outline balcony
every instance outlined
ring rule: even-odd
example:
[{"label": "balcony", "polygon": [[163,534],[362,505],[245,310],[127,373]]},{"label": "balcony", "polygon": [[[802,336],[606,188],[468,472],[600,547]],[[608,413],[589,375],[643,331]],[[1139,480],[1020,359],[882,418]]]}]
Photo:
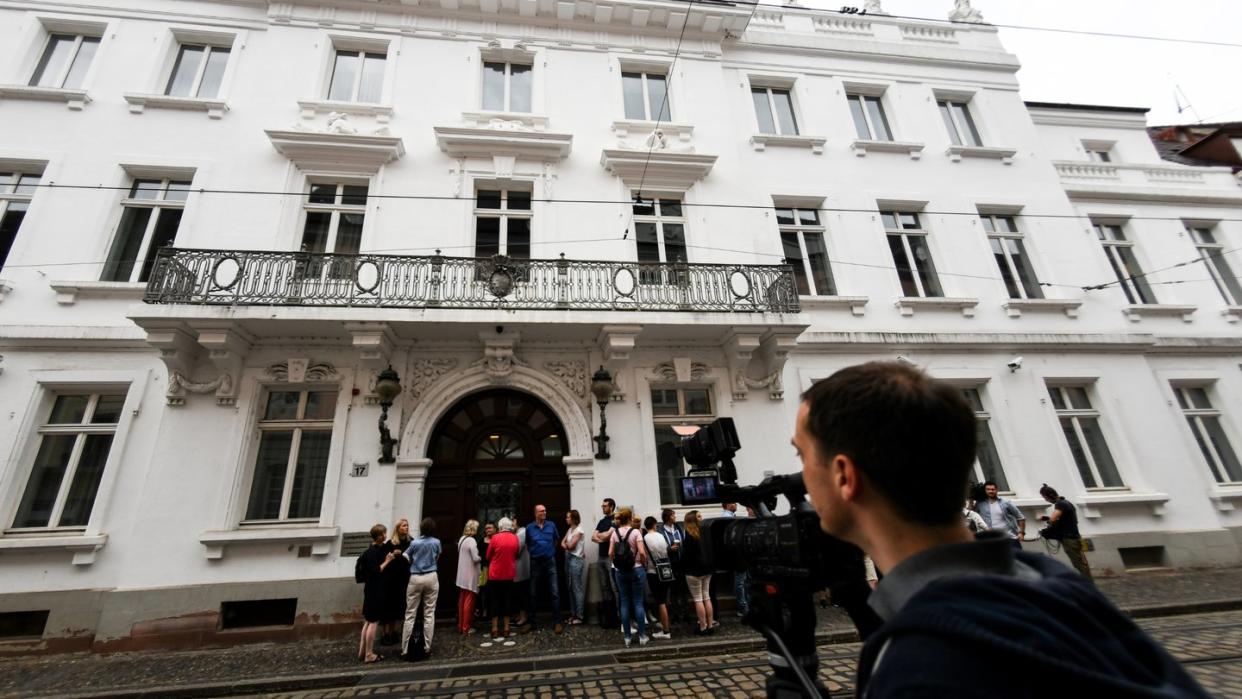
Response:
[{"label": "balcony", "polygon": [[149,304],[183,304],[209,306],[347,307],[389,309],[428,309],[583,310],[657,312],[798,313],[800,308],[791,268],[786,265],[750,265],[659,263],[519,259],[500,256],[481,258],[225,250],[166,248],[159,250],[142,300]]},{"label": "balcony", "polygon": [[1242,202],[1242,190],[1228,168],[1141,164],[1054,161],[1054,166],[1065,189],[1072,199],[1087,201],[1125,200],[1164,203],[1222,205],[1235,206]]}]

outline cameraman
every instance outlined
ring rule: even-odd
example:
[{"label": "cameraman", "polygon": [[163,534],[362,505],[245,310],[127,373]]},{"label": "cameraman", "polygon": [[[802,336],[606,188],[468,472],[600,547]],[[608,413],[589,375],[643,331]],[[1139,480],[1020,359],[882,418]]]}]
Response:
[{"label": "cameraman", "polygon": [[899,362],[875,362],[843,369],[808,389],[799,410],[793,443],[803,463],[803,479],[824,531],[861,547],[885,575],[868,602],[886,622],[865,644],[858,665],[856,693],[870,697],[991,697],[998,693],[1032,697],[1052,691],[1088,696],[1208,697],[1172,657],[1120,612],[1086,580],[1050,558],[1014,551],[1003,537],[976,540],[963,524],[960,507],[975,460],[976,426],[974,414],[958,389]]}]

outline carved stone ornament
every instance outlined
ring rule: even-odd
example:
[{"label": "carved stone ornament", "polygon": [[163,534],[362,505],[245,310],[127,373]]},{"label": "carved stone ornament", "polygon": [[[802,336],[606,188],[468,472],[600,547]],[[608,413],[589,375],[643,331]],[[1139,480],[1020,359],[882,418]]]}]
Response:
[{"label": "carved stone ornament", "polygon": [[373,129],[360,129],[352,123],[348,114],[340,112],[332,112],[328,114],[323,128],[311,128],[299,121],[289,128],[294,131],[320,133],[352,136],[356,135],[383,136],[391,136],[390,130],[386,125]]},{"label": "carved stone ornament", "polygon": [[655,129],[648,137],[645,142],[648,149],[655,150],[666,150],[668,146],[667,138],[663,130],[659,129]]},{"label": "carved stone ornament", "polygon": [[951,21],[975,23],[983,23],[984,19],[980,11],[971,6],[971,0],[955,0],[954,8],[950,12],[948,17]]},{"label": "carved stone ornament", "polygon": [[472,367],[482,367],[492,382],[507,383],[516,367],[528,367],[529,365],[514,354],[513,342],[499,342],[485,345],[484,356],[471,364]]},{"label": "carved stone ornament", "polygon": [[884,14],[881,4],[881,0],[866,0],[864,7],[866,14]]},{"label": "carved stone ornament", "polygon": [[236,401],[232,391],[233,379],[228,373],[222,373],[214,380],[207,382],[192,382],[181,373],[174,370],[170,375],[166,397],[168,405],[176,406],[185,405],[185,393],[191,393],[196,394],[217,393],[217,402],[223,405],[231,405]]},{"label": "carved stone ornament", "polygon": [[329,363],[322,362],[313,364],[307,359],[288,359],[290,360],[273,364],[267,368],[266,373],[277,380],[292,383],[327,381],[338,378],[337,372],[334,366]]},{"label": "carved stone ornament", "polygon": [[780,400],[783,396],[783,382],[781,377],[782,369],[777,369],[770,374],[760,379],[754,379],[747,376],[743,370],[738,370],[734,376],[734,393],[743,395],[750,389],[757,389],[768,388],[770,397],[774,400]]},{"label": "carved stone ornament", "polygon": [[553,361],[544,363],[545,368],[564,383],[571,393],[578,397],[585,396],[588,386],[586,365],[584,361],[578,360],[569,360],[565,361]]},{"label": "carved stone ornament", "polygon": [[701,381],[710,369],[706,364],[697,361],[689,362],[689,375],[683,370],[679,371],[676,360],[672,361],[667,361],[657,365],[653,370],[653,374],[669,382]]},{"label": "carved stone ornament", "polygon": [[488,128],[507,131],[532,132],[535,130],[520,120],[508,120],[500,118],[493,118],[488,121]]},{"label": "carved stone ornament", "polygon": [[420,359],[413,362],[411,368],[411,375],[408,381],[408,391],[413,398],[418,398],[425,390],[442,376],[457,366],[459,360],[451,358],[446,359]]}]

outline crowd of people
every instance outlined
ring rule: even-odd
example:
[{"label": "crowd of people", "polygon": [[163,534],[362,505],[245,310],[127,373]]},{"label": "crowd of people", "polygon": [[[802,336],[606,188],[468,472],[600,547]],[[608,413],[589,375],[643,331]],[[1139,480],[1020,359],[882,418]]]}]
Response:
[{"label": "crowd of people", "polygon": [[[673,509],[664,509],[659,516],[638,517],[630,507],[618,507],[611,497],[601,502],[601,517],[592,533],[584,531],[579,511],[566,511],[563,528],[548,519],[545,505],[535,505],[532,521],[520,526],[516,515],[483,524],[469,519],[456,543],[457,632],[465,636],[482,630],[483,647],[515,645],[512,636],[538,628],[537,610],[546,599],[554,633],[562,634],[567,626],[584,624],[588,570],[586,562],[587,539],[599,549],[594,571],[603,597],[600,607],[600,626],[621,630],[624,646],[645,645],[653,639],[672,639],[673,625],[684,622],[695,635],[710,635],[718,628],[712,570],[703,558],[703,517],[698,510],[687,511],[679,522]],[[431,655],[439,587],[438,565],[443,549],[433,518],[423,519],[414,538],[408,520],[399,520],[390,531],[381,523],[371,528],[372,545],[357,559],[356,579],[364,584],[363,625],[358,660],[370,664],[383,658],[376,646],[398,644],[404,659],[421,660]],[[749,609],[745,574],[735,574],[733,589],[739,617]],[[563,575],[568,593],[567,616],[562,611],[559,578]],[[737,504],[726,504],[719,516],[737,517]],[[558,567],[557,550],[563,551],[563,567]]]},{"label": "crowd of people", "polygon": [[[989,480],[977,487],[973,487],[963,509],[963,514],[968,529],[975,534],[987,531],[1001,532],[1015,550],[1021,550],[1021,542],[1026,540],[1026,518],[1019,508],[1007,499],[1000,497],[997,483]],[[1039,535],[1045,542],[1050,554],[1063,550],[1075,570],[1088,580],[1093,579],[1086,557],[1075,506],[1050,486],[1044,483],[1038,492],[1051,507],[1048,513],[1038,518],[1048,525],[1039,531]]]}]

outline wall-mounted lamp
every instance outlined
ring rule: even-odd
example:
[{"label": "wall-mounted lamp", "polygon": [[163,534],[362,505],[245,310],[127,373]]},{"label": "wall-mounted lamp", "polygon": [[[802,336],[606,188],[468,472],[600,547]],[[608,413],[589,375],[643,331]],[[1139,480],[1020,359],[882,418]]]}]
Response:
[{"label": "wall-mounted lamp", "polygon": [[398,374],[390,365],[378,374],[375,387],[375,392],[382,410],[378,423],[380,436],[381,455],[377,462],[384,464],[390,464],[396,461],[393,450],[400,440],[392,438],[390,431],[386,424],[388,409],[392,406],[395,399],[402,391]]},{"label": "wall-mounted lamp", "polygon": [[612,375],[601,365],[592,377],[591,391],[595,398],[600,410],[600,432],[595,438],[597,445],[596,459],[610,459],[607,445],[609,438],[606,433],[606,407],[613,394]]}]

